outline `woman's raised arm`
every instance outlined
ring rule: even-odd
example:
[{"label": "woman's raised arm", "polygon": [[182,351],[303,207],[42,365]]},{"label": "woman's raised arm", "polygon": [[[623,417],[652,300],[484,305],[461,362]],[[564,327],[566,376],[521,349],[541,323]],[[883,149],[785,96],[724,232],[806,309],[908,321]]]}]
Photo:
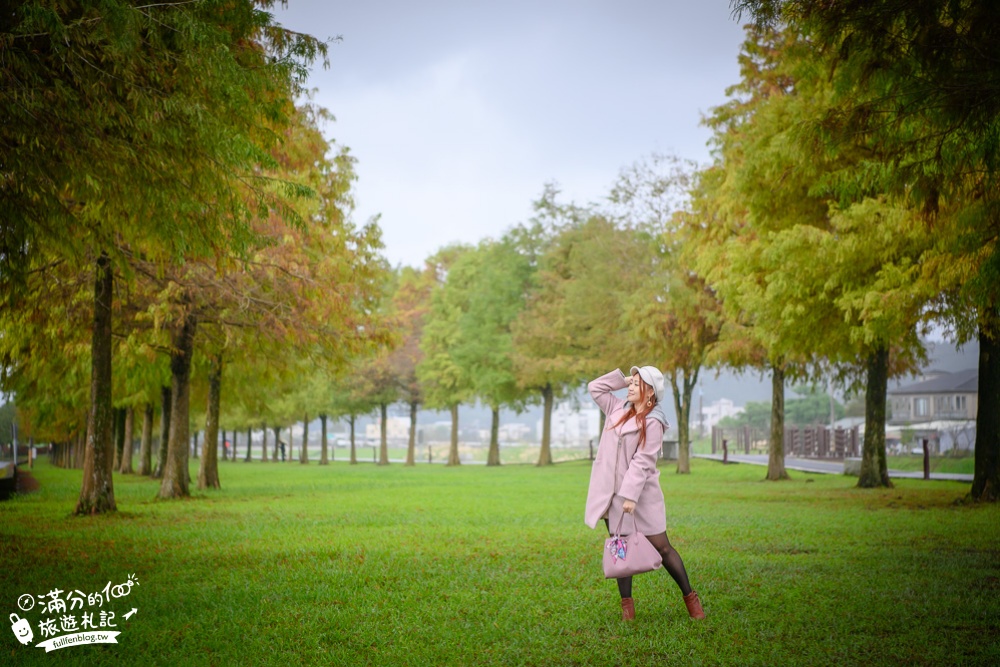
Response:
[{"label": "woman's raised arm", "polygon": [[613,409],[625,401],[614,396],[611,392],[616,390],[625,389],[628,385],[628,380],[619,368],[589,382],[588,387],[591,396],[606,416],[610,415]]}]

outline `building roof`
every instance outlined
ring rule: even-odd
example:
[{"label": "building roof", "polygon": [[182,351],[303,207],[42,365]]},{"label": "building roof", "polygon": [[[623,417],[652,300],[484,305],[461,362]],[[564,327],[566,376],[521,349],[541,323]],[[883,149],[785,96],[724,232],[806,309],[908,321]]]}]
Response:
[{"label": "building roof", "polygon": [[956,431],[966,429],[971,429],[974,431],[976,424],[976,420],[935,420],[935,421],[915,423],[907,427],[916,431]]},{"label": "building roof", "polygon": [[978,369],[967,369],[962,371],[943,374],[928,380],[888,390],[888,394],[893,395],[962,393],[978,393]]},{"label": "building roof", "polygon": [[865,417],[847,417],[834,421],[834,428],[846,429],[850,429],[856,426],[863,426],[865,422]]}]

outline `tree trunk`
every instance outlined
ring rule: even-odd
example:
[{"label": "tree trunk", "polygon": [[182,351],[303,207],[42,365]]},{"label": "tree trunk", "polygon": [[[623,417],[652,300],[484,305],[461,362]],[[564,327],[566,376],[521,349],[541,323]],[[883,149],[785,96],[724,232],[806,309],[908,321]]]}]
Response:
[{"label": "tree trunk", "polygon": [[300,463],[305,464],[309,463],[308,452],[308,444],[309,438],[308,434],[309,420],[308,413],[304,417],[302,442],[300,456]]},{"label": "tree trunk", "polygon": [[[185,442],[182,452],[183,459],[183,464],[182,469],[185,477],[187,488],[191,489],[191,480],[189,463],[191,450],[190,433],[190,425],[189,428],[188,438]],[[188,404],[190,400],[188,397]]]},{"label": "tree trunk", "polygon": [[980,327],[979,340],[980,348],[978,368],[978,404],[977,408],[974,477],[970,494],[974,501],[993,502],[1000,500],[1000,339],[990,335]]},{"label": "tree trunk", "polygon": [[262,449],[261,462],[268,462],[267,437],[268,429],[266,423],[262,423],[261,429],[262,431]]},{"label": "tree trunk", "polygon": [[410,409],[410,423],[408,444],[405,466],[415,466],[415,453],[417,429],[417,420],[418,404],[414,400],[409,403]]},{"label": "tree trunk", "polygon": [[125,474],[133,474],[133,462],[134,424],[134,408],[130,405],[126,410],[124,430],[124,444],[120,469],[120,473]]},{"label": "tree trunk", "polygon": [[[279,461],[279,451],[281,448],[281,442],[280,438],[281,426],[276,426],[272,428],[274,435],[274,446],[272,458],[273,463]],[[285,460],[284,459],[283,455],[281,460]]]},{"label": "tree trunk", "polygon": [[112,435],[113,419],[112,392],[112,321],[113,273],[109,257],[102,253],[96,264],[94,299],[94,323],[92,335],[92,370],[90,392],[91,403],[88,415],[87,438],[84,457],[81,491],[75,510],[76,514],[98,514],[116,510],[113,487],[112,467],[113,449]]},{"label": "tree trunk", "polygon": [[355,465],[358,463],[356,453],[355,430],[355,422],[356,418],[353,414],[349,416],[350,440],[350,464]]},{"label": "tree trunk", "polygon": [[[693,390],[697,383],[698,371],[692,373],[681,369],[679,373],[675,371],[670,374],[670,378],[678,424],[677,423],[678,443],[678,462],[676,470],[677,474],[690,474],[690,409]],[[678,385],[678,375],[680,375],[680,385]]]},{"label": "tree trunk", "polygon": [[120,469],[125,441],[125,428],[126,412],[124,408],[115,408],[113,411],[114,425],[114,447],[113,470],[117,471]]},{"label": "tree trunk", "polygon": [[784,464],[784,390],[784,366],[776,363],[772,368],[772,393],[771,416],[769,447],[769,458],[766,479],[773,481],[790,479]]},{"label": "tree trunk", "polygon": [[187,468],[189,435],[189,408],[190,374],[196,324],[194,317],[188,314],[179,328],[174,332],[170,365],[172,378],[172,405],[166,463],[159,494],[159,498],[176,498],[189,496],[189,472]]},{"label": "tree trunk", "polygon": [[165,386],[161,388],[161,419],[160,440],[158,450],[158,460],[152,476],[155,478],[161,478],[166,464],[167,452],[167,448],[169,440],[172,406],[172,395],[170,387]]},{"label": "tree trunk", "polygon": [[387,441],[387,403],[380,403],[380,442],[379,465],[388,465],[389,463]]},{"label": "tree trunk", "polygon": [[678,462],[675,473],[682,474],[690,473],[690,465],[689,456],[682,451],[683,449],[680,444],[687,436],[687,427],[686,422],[683,416],[685,404],[682,391],[677,382],[678,377],[676,372],[670,373],[670,380],[674,404],[678,423],[676,427],[678,442]]},{"label": "tree trunk", "polygon": [[247,440],[246,453],[244,458],[244,462],[251,462],[252,446],[252,427],[248,426],[247,435]]},{"label": "tree trunk", "polygon": [[865,428],[860,475],[857,486],[861,488],[892,487],[893,485],[888,476],[885,445],[885,415],[887,390],[889,353],[887,345],[881,345],[869,354],[866,361],[867,372],[865,406],[866,413]]},{"label": "tree trunk", "polygon": [[[88,428],[85,424],[83,429],[80,432],[65,462],[65,468],[75,468],[80,460],[81,455],[85,456],[86,446],[88,435]],[[82,467],[82,462],[79,466]]]},{"label": "tree trunk", "polygon": [[458,404],[454,404],[450,406],[451,420],[451,439],[449,451],[449,455],[447,465],[452,466],[461,464],[459,453],[459,441]]},{"label": "tree trunk", "polygon": [[74,453],[74,457],[72,463],[72,467],[81,469],[83,468],[86,454],[87,445],[88,429],[84,428],[81,432]]},{"label": "tree trunk", "polygon": [[502,463],[500,462],[499,441],[499,406],[491,406],[492,417],[491,418],[491,437],[488,454],[487,463],[488,466],[498,466]]},{"label": "tree trunk", "polygon": [[197,429],[193,434],[192,439],[192,445],[191,450],[193,458],[198,458],[199,431],[198,433]]},{"label": "tree trunk", "polygon": [[321,454],[320,465],[328,465],[329,461],[328,454],[328,436],[327,421],[328,417],[324,412],[319,415],[321,422]]},{"label": "tree trunk", "polygon": [[554,398],[554,391],[551,384],[546,384],[542,390],[543,400],[543,425],[539,458],[536,465],[540,466],[552,464],[551,445],[551,421]]},{"label": "tree trunk", "polygon": [[221,401],[221,387],[223,364],[221,356],[213,356],[210,363],[208,396],[204,438],[197,485],[197,489],[221,488],[219,476],[217,455],[218,451],[219,420]]},{"label": "tree trunk", "polygon": [[152,404],[148,403],[144,406],[142,436],[139,458],[140,459],[138,473],[140,475],[150,475],[151,467],[152,432],[154,417],[154,408]]}]

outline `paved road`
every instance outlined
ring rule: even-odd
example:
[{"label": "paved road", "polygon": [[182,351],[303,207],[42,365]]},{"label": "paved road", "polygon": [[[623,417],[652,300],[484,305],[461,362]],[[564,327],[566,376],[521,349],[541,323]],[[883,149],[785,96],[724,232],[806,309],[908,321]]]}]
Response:
[{"label": "paved road", "polygon": [[[813,473],[836,474],[843,474],[843,462],[806,459],[791,457],[785,457],[785,469]],[[729,456],[729,461],[733,462],[767,466],[768,462],[768,455],[746,455],[738,454]],[[944,473],[930,472],[931,480],[939,480],[971,482],[974,476],[970,474]],[[890,469],[889,474],[891,478],[908,478],[923,479],[923,471],[902,471]],[[691,454],[695,457],[721,461],[722,455],[698,454]]]}]

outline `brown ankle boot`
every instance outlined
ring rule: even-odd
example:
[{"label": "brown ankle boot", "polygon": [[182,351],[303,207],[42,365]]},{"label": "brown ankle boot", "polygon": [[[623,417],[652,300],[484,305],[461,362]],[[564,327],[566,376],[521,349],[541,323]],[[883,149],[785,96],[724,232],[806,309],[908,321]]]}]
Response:
[{"label": "brown ankle boot", "polygon": [[629,598],[621,598],[622,620],[627,621],[635,620],[635,611],[633,598],[629,597]]},{"label": "brown ankle boot", "polygon": [[696,619],[704,619],[705,615],[698,594],[694,591],[682,597],[687,607],[690,617]]}]

